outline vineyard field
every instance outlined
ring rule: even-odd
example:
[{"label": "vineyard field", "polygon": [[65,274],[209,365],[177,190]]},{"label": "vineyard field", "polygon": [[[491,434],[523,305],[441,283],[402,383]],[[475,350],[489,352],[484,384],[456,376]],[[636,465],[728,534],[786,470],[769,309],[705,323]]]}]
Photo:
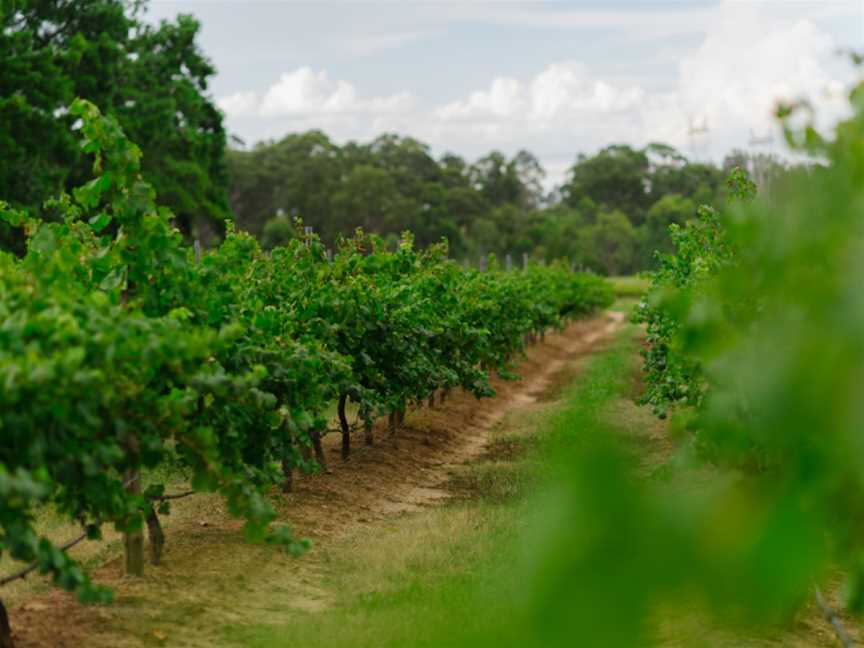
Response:
[{"label": "vineyard field", "polygon": [[[314,539],[316,551],[299,559],[284,558],[272,550],[250,547],[228,532],[230,517],[217,498],[204,496],[177,506],[166,526],[173,539],[166,553],[170,559],[156,577],[139,583],[123,578],[117,544],[96,573],[118,592],[119,606],[83,608],[72,597],[19,592],[22,602],[12,605],[14,618],[26,619],[25,645],[51,641],[57,623],[64,619],[69,646],[86,641],[97,647],[134,645],[239,646],[400,646],[420,635],[433,638],[458,617],[467,641],[492,646],[495,632],[503,632],[509,641],[526,630],[517,624],[487,627],[513,599],[501,599],[484,588],[519,587],[519,576],[501,574],[501,555],[519,563],[520,530],[530,517],[525,498],[542,478],[550,459],[541,439],[568,431],[568,420],[600,400],[629,448],[641,458],[643,479],[669,459],[668,426],[632,401],[640,379],[638,348],[645,336],[617,315],[573,326],[531,350],[519,367],[522,383],[498,381],[499,397],[479,403],[461,394],[443,406],[411,412],[400,448],[385,445],[357,455],[356,461],[334,466],[334,473],[305,479],[279,512],[292,520],[298,532]],[[833,630],[814,603],[800,611],[793,630],[735,631],[717,625],[689,607],[661,612],[657,620],[658,646],[696,645],[759,648],[768,642],[796,648],[832,644]],[[676,479],[676,488],[688,489],[706,477],[701,473]],[[341,448],[333,437],[326,450],[336,458]],[[834,586],[831,597],[836,603],[841,592]]]},{"label": "vineyard field", "polygon": [[[337,560],[351,562],[352,543],[363,537],[374,546],[376,537],[420,512],[469,504],[481,494],[495,502],[509,502],[525,493],[513,476],[523,469],[495,460],[496,455],[506,460],[513,442],[507,421],[520,420],[524,435],[534,434],[531,418],[545,410],[578,371],[584,360],[608,346],[625,321],[622,312],[574,324],[528,350],[526,360],[518,362],[519,381],[492,380],[498,396],[480,401],[468,394],[455,393],[444,404],[409,411],[397,447],[387,441],[361,450],[347,464],[336,461],[342,448],[337,434],[325,438],[325,452],[334,459],[331,473],[299,478],[294,492],[278,500],[278,519],[290,521],[296,533],[313,541],[315,548],[311,554],[294,560],[271,548],[244,545],[239,529],[218,497],[205,494],[177,502],[165,525],[167,536],[165,563],[139,584],[124,577],[120,538],[105,547],[83,545],[72,551],[75,556],[90,555],[96,566],[94,577],[115,589],[118,605],[96,608],[80,605],[72,596],[40,591],[46,586],[36,581],[16,586],[8,600],[23,646],[51,641],[57,623],[65,623],[66,645],[120,646],[151,642],[164,634],[167,645],[247,645],[241,635],[251,628],[250,620],[285,619],[329,609],[337,604],[337,593],[327,589],[330,553],[346,550]],[[410,521],[405,535],[418,534],[411,542],[418,543],[430,533],[449,533],[447,525],[440,529],[413,529]],[[266,613],[275,597],[284,608],[280,616]],[[375,433],[386,435],[386,421],[380,421]],[[165,607],[166,600],[178,602]]]},{"label": "vineyard field", "polygon": [[[507,377],[525,347],[572,320],[589,315],[612,302],[612,290],[601,278],[557,265],[505,269],[493,261],[481,270],[466,270],[447,258],[446,244],[418,252],[407,232],[393,251],[378,238],[359,231],[332,255],[308,229],[285,247],[264,252],[250,235],[230,232],[221,247],[205,254],[186,245],[140,172],[140,152],[113,120],[85,101],[77,101],[71,110],[82,119],[83,148],[94,157],[94,179],[54,202],[65,214],[64,223],[38,223],[20,211],[1,205],[7,225],[21,229],[28,239],[25,257],[3,256],[3,307],[7,322],[0,362],[7,378],[0,425],[11,434],[0,451],[5,502],[0,512],[3,554],[29,565],[0,579],[4,586],[35,571],[51,574],[55,583],[91,602],[109,602],[112,590],[94,583],[66,551],[86,539],[97,540],[109,523],[123,534],[125,573],[141,577],[145,571],[144,528],[149,538],[149,562],[159,567],[166,538],[161,519],[175,502],[199,492],[221,492],[232,515],[246,520],[241,530],[248,541],[278,545],[297,556],[310,545],[284,525],[275,525],[276,512],[266,490],[280,483],[284,493],[293,492],[296,473],[330,472],[322,441],[328,432],[327,410],[336,401],[341,461],[349,461],[361,427],[366,448],[375,444],[375,419],[388,416],[387,435],[395,445],[408,408],[442,399],[458,388],[479,398],[495,395],[489,381],[494,373]],[[79,536],[65,543],[41,534],[34,523],[46,506],[79,523]],[[187,491],[168,490],[163,477],[175,470],[190,476]],[[0,640],[14,644],[1,606]]]},{"label": "vineyard field", "polygon": [[261,2],[178,0],[0,0],[0,648],[852,648],[864,645],[864,52],[860,51],[861,1],[747,2],[732,0],[601,2]]}]

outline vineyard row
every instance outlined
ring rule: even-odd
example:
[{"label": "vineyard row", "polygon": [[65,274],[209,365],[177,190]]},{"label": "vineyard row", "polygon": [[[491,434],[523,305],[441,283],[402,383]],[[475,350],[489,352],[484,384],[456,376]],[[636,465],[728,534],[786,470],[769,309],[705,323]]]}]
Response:
[{"label": "vineyard row", "polygon": [[[276,515],[265,494],[268,485],[289,485],[293,469],[316,470],[323,461],[320,442],[327,425],[327,408],[337,402],[344,459],[350,455],[352,426],[345,415],[348,402],[354,403],[368,440],[374,419],[388,415],[394,433],[409,404],[423,402],[437,391],[461,388],[479,397],[491,396],[490,371],[506,375],[529,339],[572,318],[582,317],[612,302],[611,288],[596,276],[571,272],[565,265],[537,265],[506,272],[492,260],[485,271],[464,268],[448,259],[445,244],[418,251],[406,233],[395,250],[360,230],[330,255],[318,239],[298,226],[298,237],[284,246],[264,253],[252,236],[230,230],[221,246],[200,255],[186,244],[140,172],[140,152],[111,118],[102,116],[94,105],[78,100],[71,110],[78,116],[84,151],[94,156],[94,179],[45,206],[56,216],[53,222],[36,221],[0,202],[0,217],[27,237],[25,256],[0,255],[0,414],[0,554],[29,564],[86,600],[105,600],[111,593],[93,585],[83,570],[58,546],[36,533],[35,514],[48,505],[82,526],[82,537],[99,538],[101,527],[110,523],[125,534],[127,571],[143,571],[143,527],[159,531],[158,513],[167,513],[171,496],[159,482],[142,489],[141,475],[163,465],[180,466],[191,475],[194,491],[219,491],[234,515],[244,518],[248,540],[277,543],[296,553],[306,546],[285,527],[273,524]],[[0,604],[0,646],[12,643]]]}]

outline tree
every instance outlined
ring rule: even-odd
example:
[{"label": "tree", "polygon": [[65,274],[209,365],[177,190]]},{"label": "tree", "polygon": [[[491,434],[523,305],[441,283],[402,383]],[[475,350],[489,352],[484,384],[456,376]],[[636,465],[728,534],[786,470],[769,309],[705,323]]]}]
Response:
[{"label": "tree", "polygon": [[666,253],[672,252],[673,248],[672,242],[669,232],[669,226],[674,223],[681,226],[696,215],[696,205],[693,201],[678,194],[669,194],[664,196],[653,205],[649,211],[643,229],[643,249],[648,256],[642,260],[646,266],[652,265],[655,251]]},{"label": "tree", "polygon": [[229,150],[227,157],[231,173],[231,200],[240,227],[259,237],[266,248],[289,230],[277,216],[300,217],[333,249],[339,236],[350,235],[358,226],[394,244],[403,231],[410,230],[421,247],[447,239],[451,256],[459,258],[490,254],[519,256],[525,252],[547,259],[564,258],[606,272],[606,264],[591,250],[594,235],[609,228],[608,220],[595,231],[589,231],[603,213],[621,212],[633,226],[623,238],[635,247],[626,265],[632,271],[648,268],[654,249],[666,245],[665,223],[680,221],[682,217],[656,212],[650,225],[645,223],[652,206],[668,194],[677,194],[688,201],[716,203],[720,189],[717,169],[711,164],[693,164],[671,146],[655,143],[639,151],[626,146],[607,147],[592,158],[581,156],[570,182],[563,189],[564,201],[543,192],[544,170],[536,158],[524,149],[511,158],[495,150],[472,164],[452,152],[433,159],[428,146],[414,138],[385,134],[368,143],[357,142],[335,145],[320,130],[289,135],[277,142],[264,142],[249,150]]},{"label": "tree", "polygon": [[362,165],[352,168],[333,195],[333,223],[338,231],[347,233],[359,227],[372,232],[380,232],[393,231],[388,226],[398,218],[404,218],[404,212],[395,208],[399,194],[395,181],[385,170],[369,165]]},{"label": "tree", "polygon": [[608,211],[619,210],[628,217],[635,226],[643,223],[645,211],[651,203],[648,180],[649,168],[649,159],[644,151],[636,150],[626,145],[614,145],[603,149],[592,158],[581,154],[570,170],[570,178],[562,189],[565,203],[577,209],[586,198]]},{"label": "tree", "polygon": [[669,145],[653,143],[644,148],[650,162],[648,178],[648,186],[652,203],[669,194],[679,194],[698,203],[714,203],[723,186],[724,173],[714,165],[688,161],[686,157]]},{"label": "tree", "polygon": [[428,182],[421,185],[416,200],[403,200],[404,210],[401,215],[406,224],[400,229],[407,229],[414,233],[416,244],[425,247],[439,242],[443,239],[447,240],[451,254],[461,256],[464,251],[464,242],[457,215],[451,212],[451,205],[448,199],[450,192],[445,185],[439,182]]},{"label": "tree", "polygon": [[250,151],[228,150],[227,159],[231,181],[230,201],[239,227],[255,235],[261,235],[266,222],[281,210],[288,217],[298,216],[328,239],[334,237],[337,231],[332,225],[332,200],[344,168],[342,151],[321,131],[314,130],[301,133],[291,134],[276,142],[263,142]]},{"label": "tree", "polygon": [[542,187],[540,183],[545,174],[539,162],[531,153],[522,150],[512,160],[508,160],[504,154],[494,151],[480,159],[470,168],[469,175],[472,184],[484,197],[490,205],[495,206],[506,204],[513,204],[524,209],[536,208],[542,200]]},{"label": "tree", "polygon": [[544,195],[543,181],[546,177],[546,173],[539,161],[532,153],[523,149],[516,154],[511,163],[522,186],[521,204],[524,208],[537,209],[544,201]]},{"label": "tree", "polygon": [[75,120],[67,111],[75,96],[85,97],[119,120],[125,131],[143,144],[143,168],[159,193],[161,203],[172,208],[178,223],[188,235],[221,230],[221,222],[229,216],[224,159],[225,137],[221,114],[205,93],[214,69],[195,44],[200,24],[189,16],[180,16],[175,23],[163,22],[156,28],[142,21],[143,2],[124,2],[120,0],[4,0],[0,5],[0,148],[0,196],[12,204],[50,219],[51,213],[41,207],[43,201],[60,190],[75,186],[88,176],[88,165],[69,128]]},{"label": "tree", "polygon": [[454,188],[468,186],[469,182],[469,165],[462,157],[452,153],[446,153],[441,158],[439,162],[442,182],[449,188]]},{"label": "tree", "polygon": [[393,134],[385,134],[378,137],[368,145],[367,150],[371,160],[378,166],[388,171],[405,190],[404,193],[411,193],[412,189],[424,183],[437,181],[441,175],[441,171],[431,154],[429,146],[411,137],[404,137]]},{"label": "tree", "polygon": [[227,195],[228,177],[224,158],[226,145],[222,114],[207,93],[209,80],[217,71],[195,44],[201,24],[190,16],[180,15],[174,24],[163,20],[157,28],[136,20],[136,38],[129,44],[137,56],[131,65],[127,63],[118,82],[125,90],[114,105],[106,104],[106,111],[115,114],[132,139],[144,143],[142,169],[157,191],[163,203],[171,208],[182,231],[205,238],[224,233],[223,221],[231,218]]},{"label": "tree", "polygon": [[585,237],[580,235],[588,224],[584,216],[578,211],[563,204],[559,204],[537,213],[537,219],[532,229],[532,237],[535,243],[534,256],[550,260],[565,259],[580,265],[584,263],[586,257],[585,244]]},{"label": "tree", "polygon": [[279,214],[266,222],[260,237],[261,245],[264,249],[268,250],[285,245],[297,236],[297,227],[291,220],[283,214]]},{"label": "tree", "polygon": [[585,248],[588,253],[587,261],[590,267],[606,275],[613,276],[632,273],[636,269],[638,262],[637,246],[638,242],[638,233],[623,212],[618,211],[600,213],[596,223],[582,232],[585,239]]}]

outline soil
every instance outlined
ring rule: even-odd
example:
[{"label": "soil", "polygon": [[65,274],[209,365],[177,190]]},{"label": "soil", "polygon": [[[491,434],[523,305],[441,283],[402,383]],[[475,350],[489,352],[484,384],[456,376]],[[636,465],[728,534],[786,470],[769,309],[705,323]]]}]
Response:
[{"label": "soil", "polygon": [[491,380],[497,397],[482,400],[454,391],[444,403],[412,410],[394,439],[388,436],[386,421],[377,423],[374,446],[363,446],[362,433],[357,434],[349,461],[339,460],[340,440],[336,434],[324,439],[330,473],[296,477],[293,493],[273,495],[282,520],[290,524],[298,536],[311,539],[314,547],[300,559],[290,558],[270,547],[245,544],[240,522],[231,518],[217,496],[201,495],[176,502],[171,515],[163,520],[167,539],[160,567],[148,566],[144,578],[123,577],[121,556],[116,550],[93,574],[94,580],[114,590],[116,603],[106,606],[83,606],[71,595],[54,590],[29,595],[11,607],[10,616],[17,648],[99,646],[123,647],[165,645],[199,647],[225,644],[215,633],[223,625],[250,618],[277,623],[293,610],[314,611],[326,609],[335,597],[324,585],[327,566],[318,549],[365,526],[372,527],[400,515],[439,504],[457,494],[448,484],[452,470],[487,453],[492,429],[510,412],[550,399],[577,371],[583,359],[601,350],[624,323],[624,313],[611,312],[595,319],[579,322],[531,347],[517,369],[521,381]]}]

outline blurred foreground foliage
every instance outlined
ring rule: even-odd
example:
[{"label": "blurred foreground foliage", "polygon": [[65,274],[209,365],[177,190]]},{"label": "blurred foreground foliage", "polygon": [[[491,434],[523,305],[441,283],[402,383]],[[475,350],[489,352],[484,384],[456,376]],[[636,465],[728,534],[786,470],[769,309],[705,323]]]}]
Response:
[{"label": "blurred foreground foliage", "polygon": [[[716,466],[722,474],[705,503],[663,525],[662,552],[675,572],[684,567],[682,583],[699,584],[710,603],[738,609],[755,622],[775,622],[788,619],[833,566],[848,574],[847,603],[857,613],[864,606],[862,465],[864,437],[864,294],[861,290],[864,263],[864,84],[850,92],[851,116],[828,138],[809,125],[797,126],[807,104],[784,106],[778,110],[789,145],[819,161],[810,167],[791,170],[774,189],[770,201],[754,196],[755,188],[740,171],[730,177],[730,192],[742,198],[722,213],[703,207],[696,222],[671,230],[676,252],[660,256],[660,270],[637,318],[648,322],[645,399],[662,417],[671,412],[685,433],[680,455]],[[651,574],[633,573],[634,580],[651,582]],[[604,491],[613,489],[607,476]]]},{"label": "blurred foreground foliage", "polygon": [[844,595],[850,612],[861,612],[864,599],[864,291],[864,83],[850,93],[852,113],[829,139],[810,126],[792,126],[804,106],[789,106],[779,111],[789,142],[819,162],[789,174],[768,203],[741,172],[733,173],[729,189],[742,199],[721,212],[705,208],[690,226],[673,230],[676,252],[664,257],[640,316],[649,323],[649,347],[646,353],[647,399],[660,414],[672,413],[678,444],[667,464],[646,479],[636,458],[627,453],[605,408],[610,399],[624,391],[625,369],[614,352],[591,370],[569,406],[552,426],[550,492],[536,503],[527,550],[527,566],[516,569],[506,636],[491,628],[480,634],[497,644],[557,646],[644,646],[659,643],[657,617],[671,610],[700,613],[722,626],[759,630],[788,627],[803,604],[840,569],[847,577]]}]

